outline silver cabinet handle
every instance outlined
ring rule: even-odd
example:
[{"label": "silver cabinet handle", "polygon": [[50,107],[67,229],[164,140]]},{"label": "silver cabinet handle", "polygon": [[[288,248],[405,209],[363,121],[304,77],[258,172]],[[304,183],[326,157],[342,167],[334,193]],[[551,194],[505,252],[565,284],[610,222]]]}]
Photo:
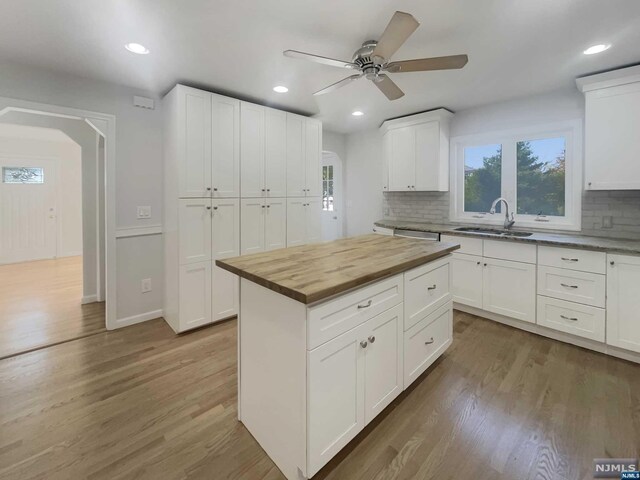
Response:
[{"label": "silver cabinet handle", "polygon": [[429,291],[434,290],[438,287],[435,284],[429,287],[427,287],[428,292]]},{"label": "silver cabinet handle", "polygon": [[578,318],[574,317],[568,317],[564,315],[561,314],[560,317],[563,319],[573,321],[578,321]]},{"label": "silver cabinet handle", "polygon": [[430,340],[425,342],[425,345],[429,345],[434,343],[434,338],[432,337],[431,336]]},{"label": "silver cabinet handle", "polygon": [[358,309],[362,309],[370,307],[372,303],[372,302],[371,298],[365,305],[360,305],[360,303],[357,307]]},{"label": "silver cabinet handle", "polygon": [[361,348],[366,348],[367,346],[367,341],[361,341],[360,344]]},{"label": "silver cabinet handle", "polygon": [[375,336],[371,335],[373,336],[369,336],[368,339],[368,340],[372,345],[375,341]]},{"label": "silver cabinet handle", "polygon": [[206,206],[206,209],[209,210],[211,209],[211,206]]},{"label": "silver cabinet handle", "polygon": [[561,286],[568,288],[576,289],[579,287],[576,285],[570,285],[563,283],[561,283]]},{"label": "silver cabinet handle", "polygon": [[610,261],[610,265],[613,266],[615,265],[615,261],[611,260],[613,261]]},{"label": "silver cabinet handle", "polygon": [[213,209],[213,210],[217,210],[218,208],[218,206],[214,206]]},{"label": "silver cabinet handle", "polygon": [[211,191],[211,187],[206,187],[206,189],[207,191]]},{"label": "silver cabinet handle", "polygon": [[574,258],[561,257],[561,258],[563,261],[578,262],[579,260],[580,259]]},{"label": "silver cabinet handle", "polygon": [[219,191],[218,190],[218,188],[214,187],[213,190],[215,192]]}]

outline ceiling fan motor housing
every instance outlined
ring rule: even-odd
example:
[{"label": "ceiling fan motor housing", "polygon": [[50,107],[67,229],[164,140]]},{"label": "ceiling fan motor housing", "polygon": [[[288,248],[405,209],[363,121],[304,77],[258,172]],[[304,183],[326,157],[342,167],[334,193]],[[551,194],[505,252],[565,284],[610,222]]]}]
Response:
[{"label": "ceiling fan motor housing", "polygon": [[354,52],[352,62],[359,66],[360,69],[367,79],[375,81],[378,77],[378,75],[384,63],[384,59],[380,57],[371,55],[373,52],[378,42],[374,40],[369,40],[364,42],[360,48]]}]

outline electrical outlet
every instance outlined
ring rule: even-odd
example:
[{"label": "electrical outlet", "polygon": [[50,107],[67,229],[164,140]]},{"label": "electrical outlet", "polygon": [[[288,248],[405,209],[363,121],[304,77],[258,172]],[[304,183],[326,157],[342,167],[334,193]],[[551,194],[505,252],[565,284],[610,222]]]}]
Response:
[{"label": "electrical outlet", "polygon": [[137,218],[140,219],[147,219],[151,218],[151,207],[149,206],[138,206],[137,209]]},{"label": "electrical outlet", "polygon": [[150,278],[146,278],[141,281],[141,292],[143,293],[147,293],[151,291],[152,289],[151,283],[151,279]]},{"label": "electrical outlet", "polygon": [[603,216],[602,221],[602,228],[613,228],[613,217],[611,216]]}]

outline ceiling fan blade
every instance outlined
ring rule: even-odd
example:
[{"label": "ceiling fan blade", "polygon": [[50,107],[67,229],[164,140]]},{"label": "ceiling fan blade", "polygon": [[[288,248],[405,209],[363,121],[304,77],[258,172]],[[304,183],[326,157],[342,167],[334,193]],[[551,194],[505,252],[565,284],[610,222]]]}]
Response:
[{"label": "ceiling fan blade", "polygon": [[394,53],[398,50],[413,32],[417,29],[420,24],[412,15],[404,12],[396,11],[390,21],[375,48],[372,55],[381,57],[388,61]]},{"label": "ceiling fan blade", "polygon": [[357,65],[350,62],[343,61],[307,53],[293,50],[287,50],[282,53],[288,57],[312,61],[318,63],[336,67],[354,69],[352,68],[357,68]]},{"label": "ceiling fan blade", "polygon": [[395,73],[407,72],[430,71],[437,70],[458,69],[462,68],[468,63],[468,55],[454,55],[452,56],[448,56],[428,58],[391,62],[384,69],[387,71]]},{"label": "ceiling fan blade", "polygon": [[322,95],[331,92],[348,84],[355,80],[360,78],[364,75],[358,74],[352,75],[341,80],[325,88],[314,93],[314,95]]},{"label": "ceiling fan blade", "polygon": [[384,74],[380,74],[373,82],[384,95],[390,100],[395,100],[400,98],[404,96],[404,92],[391,80],[391,78]]}]

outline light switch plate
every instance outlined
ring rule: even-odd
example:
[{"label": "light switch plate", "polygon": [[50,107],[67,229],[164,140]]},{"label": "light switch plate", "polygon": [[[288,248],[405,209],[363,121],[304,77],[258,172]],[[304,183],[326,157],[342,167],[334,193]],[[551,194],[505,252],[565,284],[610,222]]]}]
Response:
[{"label": "light switch plate", "polygon": [[146,293],[151,292],[152,288],[151,284],[151,280],[150,278],[146,278],[141,281],[141,291],[142,293]]},{"label": "light switch plate", "polygon": [[149,206],[138,206],[137,209],[137,218],[140,219],[147,219],[151,218],[151,207]]}]

